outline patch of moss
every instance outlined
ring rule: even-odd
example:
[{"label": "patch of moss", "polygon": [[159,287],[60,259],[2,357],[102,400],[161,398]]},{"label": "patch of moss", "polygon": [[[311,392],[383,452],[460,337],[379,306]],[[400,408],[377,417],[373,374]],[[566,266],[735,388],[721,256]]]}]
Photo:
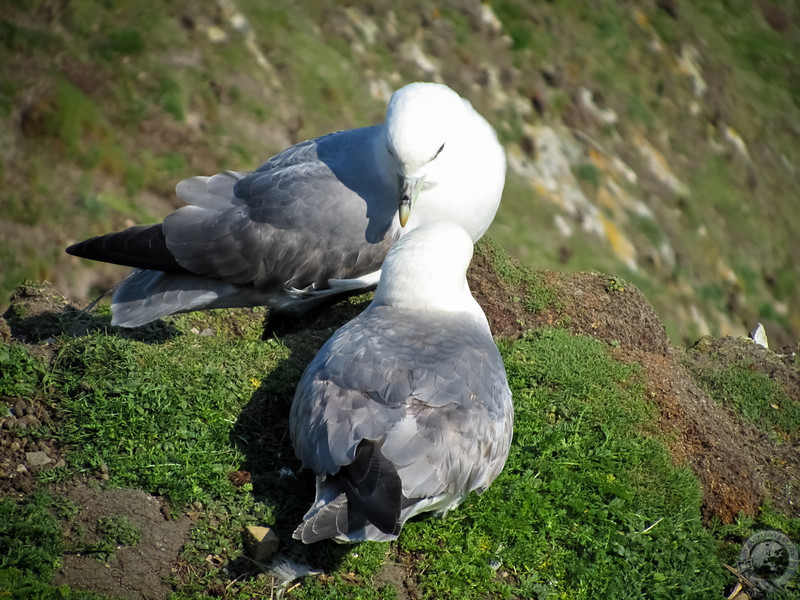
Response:
[{"label": "patch of moss", "polygon": [[772,432],[787,441],[796,439],[800,433],[800,406],[784,393],[779,383],[766,374],[759,372],[741,364],[734,364],[715,372],[700,373],[700,380],[711,396],[718,402],[732,408],[750,422],[765,431]]},{"label": "patch of moss", "polygon": [[548,307],[555,306],[557,295],[555,290],[547,284],[543,275],[530,269],[510,257],[506,251],[491,239],[483,237],[476,246],[476,252],[489,256],[491,266],[504,282],[510,286],[521,290],[523,297],[516,299],[521,301],[528,312],[540,311]]}]

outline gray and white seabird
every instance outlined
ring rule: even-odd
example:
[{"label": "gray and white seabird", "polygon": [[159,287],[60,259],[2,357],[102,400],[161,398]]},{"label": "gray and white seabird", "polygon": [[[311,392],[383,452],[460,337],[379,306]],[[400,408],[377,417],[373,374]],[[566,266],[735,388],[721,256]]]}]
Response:
[{"label": "gray and white seabird", "polygon": [[460,503],[471,491],[484,491],[502,470],[508,454],[513,428],[513,406],[502,359],[493,340],[486,317],[471,294],[465,276],[472,254],[472,240],[459,226],[442,222],[420,226],[402,237],[388,252],[374,299],[363,312],[332,335],[306,369],[297,388],[290,415],[290,427],[295,451],[304,466],[316,473],[316,499],[293,535],[305,543],[331,538],[342,542],[395,540],[407,519],[426,510],[444,513]]},{"label": "gray and white seabird", "polygon": [[292,146],[267,161],[255,172],[225,172],[209,177],[195,177],[179,182],[176,195],[189,204],[168,215],[160,224],[134,227],[71,245],[66,251],[81,257],[135,267],[136,271],[119,285],[112,300],[112,324],[133,328],[173,313],[212,308],[266,305],[284,312],[301,314],[328,296],[374,287],[379,278],[381,264],[389,247],[404,233],[423,223],[443,220],[458,223],[475,242],[490,225],[498,207],[505,179],[506,157],[490,124],[448,86],[430,83],[413,83],[396,90],[389,103],[384,124],[338,132]]}]

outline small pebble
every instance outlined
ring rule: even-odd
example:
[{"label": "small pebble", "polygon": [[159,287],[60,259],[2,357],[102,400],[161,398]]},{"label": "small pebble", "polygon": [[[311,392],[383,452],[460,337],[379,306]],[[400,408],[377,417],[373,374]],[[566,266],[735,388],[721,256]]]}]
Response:
[{"label": "small pebble", "polygon": [[33,488],[33,479],[28,475],[16,478],[16,486],[18,490],[24,494],[27,494],[31,492]]},{"label": "small pebble", "polygon": [[272,528],[252,525],[245,528],[243,532],[243,540],[248,552],[249,557],[258,562],[264,563],[277,552],[279,545],[279,539]]},{"label": "small pebble", "polygon": [[15,428],[22,429],[30,427],[37,427],[41,425],[41,424],[37,418],[31,415],[26,415],[16,420]]},{"label": "small pebble", "polygon": [[29,466],[34,467],[40,467],[48,464],[52,462],[52,460],[45,452],[41,451],[36,451],[34,452],[26,452],[26,460]]}]

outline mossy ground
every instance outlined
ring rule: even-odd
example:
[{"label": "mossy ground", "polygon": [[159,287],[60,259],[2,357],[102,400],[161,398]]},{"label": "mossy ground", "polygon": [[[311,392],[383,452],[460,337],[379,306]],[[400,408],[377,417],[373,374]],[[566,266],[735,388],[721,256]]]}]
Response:
[{"label": "mossy ground", "polygon": [[[32,495],[5,493],[2,536],[5,551],[0,585],[56,597],[81,598],[87,581],[67,579],[79,549],[82,561],[108,562],[112,569],[126,569],[126,557],[147,550],[134,507],[147,496],[127,500],[134,512],[85,523],[72,486],[93,486],[97,495],[132,487],[152,495],[166,525],[179,520],[188,526],[180,547],[151,577],[177,598],[203,598],[225,589],[228,598],[269,597],[277,591],[267,566],[250,561],[242,544],[241,529],[250,524],[271,525],[281,538],[281,555],[325,572],[283,587],[295,598],[719,598],[734,582],[722,563],[732,564],[745,537],[765,527],[779,528],[797,540],[800,518],[789,510],[772,508],[768,497],[762,511],[725,523],[703,513],[707,490],[690,466],[673,455],[674,436],[692,434],[660,427],[662,403],[654,393],[650,363],[630,359],[635,335],[593,327],[596,318],[579,310],[616,301],[630,315],[640,296],[617,277],[560,277],[545,295],[541,290],[551,277],[526,273],[493,244],[482,245],[471,276],[493,264],[505,277],[496,280],[494,303],[483,304],[496,323],[509,320],[490,306],[512,305],[533,320],[559,309],[570,327],[585,327],[589,335],[563,328],[516,323],[518,334],[499,338],[516,408],[515,435],[506,469],[482,496],[473,495],[444,518],[423,517],[407,524],[397,543],[344,546],[324,542],[307,547],[291,540],[291,532],[313,498],[313,477],[298,470],[287,432],[289,404],[303,367],[326,338],[368,303],[368,294],[310,316],[263,339],[264,311],[219,311],[178,316],[132,332],[109,327],[106,308],[91,316],[59,303],[46,288],[31,286],[7,315],[11,339],[3,343],[0,390],[4,398],[22,397],[44,403],[54,415],[52,422],[32,430],[3,432],[19,440],[56,439],[65,465],[36,470]],[[588,307],[568,306],[563,287],[581,291]],[[759,424],[779,438],[786,425],[765,420]],[[547,297],[546,307],[531,314],[530,296]],[[661,347],[646,338],[640,345],[664,360]],[[47,587],[66,578],[73,588]],[[793,492],[775,488],[775,499]],[[642,318],[641,332],[650,331],[650,322]]]}]

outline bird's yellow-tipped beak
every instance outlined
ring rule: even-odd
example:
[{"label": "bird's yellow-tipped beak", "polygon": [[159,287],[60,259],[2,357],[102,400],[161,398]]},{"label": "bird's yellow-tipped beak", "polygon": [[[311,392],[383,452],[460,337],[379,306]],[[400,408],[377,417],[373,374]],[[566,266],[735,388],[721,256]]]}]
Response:
[{"label": "bird's yellow-tipped beak", "polygon": [[422,188],[424,181],[424,177],[398,177],[398,184],[399,206],[398,205],[399,220],[401,227],[405,227],[410,216],[411,210]]},{"label": "bird's yellow-tipped beak", "polygon": [[409,218],[410,214],[411,206],[410,201],[401,200],[399,207],[399,222],[401,227],[405,227]]}]

